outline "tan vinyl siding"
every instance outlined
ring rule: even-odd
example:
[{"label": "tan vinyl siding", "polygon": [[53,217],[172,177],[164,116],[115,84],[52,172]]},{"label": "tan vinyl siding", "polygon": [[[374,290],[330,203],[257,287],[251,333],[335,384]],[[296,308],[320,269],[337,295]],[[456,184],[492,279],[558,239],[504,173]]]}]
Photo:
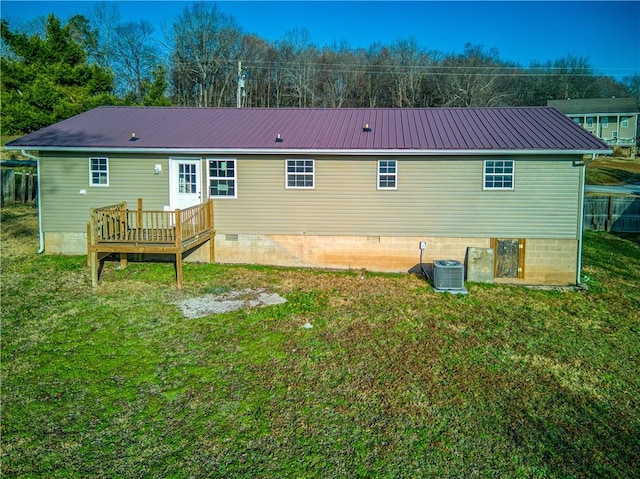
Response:
[{"label": "tan vinyl siding", "polygon": [[[91,208],[113,204],[125,200],[131,208],[136,208],[137,198],[144,198],[144,208],[162,210],[164,205],[168,205],[168,159],[150,156],[135,158],[115,155],[95,154],[72,155],[68,154],[58,155],[48,153],[40,156],[43,228],[45,232],[85,232]],[[109,187],[89,185],[89,161],[90,157],[105,157],[109,159]],[[162,164],[162,172],[158,175],[154,175],[154,164]],[[86,190],[86,195],[79,194],[80,190]]]},{"label": "tan vinyl siding", "polygon": [[548,159],[541,157],[515,158],[514,191],[482,191],[484,158],[410,159],[398,157],[398,189],[391,191],[376,190],[378,157],[348,159],[342,158],[315,158],[315,188],[311,190],[286,189],[284,174],[285,156],[276,158],[237,158],[238,199],[216,200],[214,204],[216,228],[219,234],[272,234],[329,235],[489,237],[577,238],[580,169],[565,157],[561,159]]}]

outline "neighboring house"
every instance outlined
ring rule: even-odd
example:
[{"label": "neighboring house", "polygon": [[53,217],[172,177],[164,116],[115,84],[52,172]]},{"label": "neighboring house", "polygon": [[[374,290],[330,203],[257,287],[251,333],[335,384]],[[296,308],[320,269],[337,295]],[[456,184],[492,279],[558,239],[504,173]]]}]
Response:
[{"label": "neighboring house", "polygon": [[550,107],[557,108],[582,127],[610,145],[635,146],[638,140],[638,122],[640,115],[640,107],[636,98],[599,98],[597,99],[584,99],[550,100],[546,103]]},{"label": "neighboring house", "polygon": [[[332,109],[227,109],[124,107],[100,107],[7,143],[8,150],[39,151],[42,246],[50,253],[79,254],[86,253],[86,226],[91,208],[127,201],[135,209],[136,199],[143,198],[145,209],[174,210],[213,198],[216,262],[361,269],[407,272],[419,262],[419,242],[425,241],[424,263],[439,259],[465,260],[467,247],[494,248],[496,257],[495,274],[498,280],[534,284],[573,284],[579,282],[584,178],[583,155],[607,154],[611,149],[554,108]],[[206,261],[209,249],[203,247],[200,257]]]}]

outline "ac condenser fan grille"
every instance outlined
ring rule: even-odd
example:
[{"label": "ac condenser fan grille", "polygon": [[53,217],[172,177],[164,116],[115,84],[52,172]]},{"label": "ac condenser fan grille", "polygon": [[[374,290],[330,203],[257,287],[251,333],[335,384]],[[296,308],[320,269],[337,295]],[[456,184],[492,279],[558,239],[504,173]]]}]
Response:
[{"label": "ac condenser fan grille", "polygon": [[464,290],[464,265],[458,261],[452,260],[436,260],[434,263],[434,287],[438,290]]}]

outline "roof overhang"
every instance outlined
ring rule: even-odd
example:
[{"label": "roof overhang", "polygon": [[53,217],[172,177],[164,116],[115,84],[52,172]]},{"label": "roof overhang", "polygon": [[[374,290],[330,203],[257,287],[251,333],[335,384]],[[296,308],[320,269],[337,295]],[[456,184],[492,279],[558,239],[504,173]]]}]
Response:
[{"label": "roof overhang", "polygon": [[614,149],[590,150],[522,149],[505,150],[501,149],[452,149],[448,150],[386,149],[276,149],[268,148],[256,149],[214,148],[131,148],[96,147],[65,147],[11,146],[5,145],[6,150],[24,150],[44,152],[62,151],[80,153],[152,154],[179,155],[311,155],[315,156],[332,155],[367,156],[499,156],[550,155],[578,155],[611,154]]}]

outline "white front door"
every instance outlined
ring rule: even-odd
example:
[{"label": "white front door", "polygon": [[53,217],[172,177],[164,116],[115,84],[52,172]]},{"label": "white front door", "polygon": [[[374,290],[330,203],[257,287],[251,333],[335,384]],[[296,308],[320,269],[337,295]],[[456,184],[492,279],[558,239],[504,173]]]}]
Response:
[{"label": "white front door", "polygon": [[170,162],[170,206],[171,210],[187,208],[202,203],[202,188],[200,168],[202,162],[198,159],[194,160],[190,159],[172,159]]}]

